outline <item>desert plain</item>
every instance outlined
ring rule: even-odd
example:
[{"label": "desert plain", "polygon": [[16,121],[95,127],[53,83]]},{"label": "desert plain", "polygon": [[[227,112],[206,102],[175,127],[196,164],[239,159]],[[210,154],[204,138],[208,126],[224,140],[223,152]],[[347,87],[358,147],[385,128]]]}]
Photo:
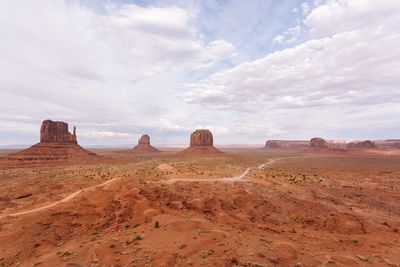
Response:
[{"label": "desert plain", "polygon": [[[17,164],[4,158],[0,160],[0,266],[188,266],[400,266],[400,157],[398,149],[376,149],[344,152],[337,150],[313,151],[298,149],[231,148],[223,147],[219,155],[187,155],[176,153],[180,148],[161,148],[162,153],[143,155],[122,152],[117,149],[92,149],[99,157],[90,159]],[[12,150],[0,151],[2,156],[9,154]]]}]

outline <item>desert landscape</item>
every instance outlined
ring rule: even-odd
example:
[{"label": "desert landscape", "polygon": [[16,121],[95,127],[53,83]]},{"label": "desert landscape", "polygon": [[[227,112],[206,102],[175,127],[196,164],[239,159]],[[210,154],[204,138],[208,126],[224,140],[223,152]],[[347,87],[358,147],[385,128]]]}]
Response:
[{"label": "desert landscape", "polygon": [[400,0],[39,0],[0,0],[0,267],[357,267],[400,267]]},{"label": "desert landscape", "polygon": [[[400,266],[400,151],[393,148],[377,148],[368,144],[366,148],[354,148],[353,142],[348,150],[329,148],[328,142],[321,138],[312,138],[308,148],[286,145],[282,148],[268,146],[257,148],[225,148],[221,151],[214,148],[212,132],[198,129],[191,135],[189,148],[182,151],[173,148],[161,150],[151,147],[149,135],[139,140],[140,150],[99,149],[89,152],[79,146],[75,137],[71,139],[67,124],[46,120],[41,127],[41,142],[28,149],[1,158],[0,185],[0,265],[6,266],[320,266]],[[71,140],[79,148],[71,150]]]}]

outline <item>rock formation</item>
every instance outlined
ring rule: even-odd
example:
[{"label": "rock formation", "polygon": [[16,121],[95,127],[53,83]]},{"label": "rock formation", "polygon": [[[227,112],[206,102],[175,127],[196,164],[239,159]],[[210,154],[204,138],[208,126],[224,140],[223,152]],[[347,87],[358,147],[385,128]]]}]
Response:
[{"label": "rock formation", "polygon": [[328,144],[327,141],[322,138],[318,137],[317,137],[310,139],[310,148],[328,148]]},{"label": "rock formation", "polygon": [[150,139],[149,135],[145,134],[146,135],[142,135],[140,139],[138,141],[139,146],[140,144],[145,145],[150,145]]},{"label": "rock formation", "polygon": [[190,147],[187,148],[180,153],[187,154],[221,154],[222,152],[217,149],[213,146],[213,136],[211,132],[209,130],[205,129],[199,129],[192,133],[190,137]]},{"label": "rock formation", "polygon": [[293,149],[308,148],[309,146],[309,141],[288,140],[287,140],[268,140],[265,145],[265,148],[272,149],[282,148],[289,149]]},{"label": "rock formation", "polygon": [[130,152],[141,154],[154,153],[160,153],[161,151],[150,145],[150,139],[149,135],[146,134],[140,137],[138,141],[138,145],[135,146]]},{"label": "rock formation", "polygon": [[61,160],[85,158],[97,155],[80,147],[77,142],[76,130],[75,126],[72,135],[68,130],[68,124],[63,122],[57,121],[46,120],[42,122],[40,133],[40,142],[27,149],[7,155],[8,160],[31,161],[38,161]]},{"label": "rock formation", "polygon": [[353,142],[351,142],[347,144],[347,149],[368,149],[377,148],[376,143],[369,140],[365,140],[367,141]]},{"label": "rock formation", "polygon": [[388,139],[386,140],[374,140],[375,145],[379,148],[390,149],[400,149],[400,139]]},{"label": "rock formation", "polygon": [[280,147],[279,141],[275,140],[267,140],[266,145],[265,143],[265,148],[280,148],[281,146]]},{"label": "rock formation", "polygon": [[49,143],[53,142],[60,143],[68,143],[77,144],[76,131],[76,127],[74,127],[73,134],[71,134],[68,130],[68,124],[63,122],[57,121],[46,120],[42,122],[40,134],[40,142],[44,142]]}]

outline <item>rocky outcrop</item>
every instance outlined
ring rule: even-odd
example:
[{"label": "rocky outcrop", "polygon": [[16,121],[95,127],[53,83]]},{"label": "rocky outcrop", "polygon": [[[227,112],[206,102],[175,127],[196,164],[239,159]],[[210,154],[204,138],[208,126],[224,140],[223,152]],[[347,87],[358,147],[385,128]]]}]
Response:
[{"label": "rocky outcrop", "polygon": [[347,149],[370,149],[377,148],[376,143],[369,140],[365,140],[367,141],[353,142],[351,142],[347,144]]},{"label": "rocky outcrop", "polygon": [[181,152],[181,153],[186,154],[221,154],[222,152],[217,149],[213,146],[213,136],[211,132],[209,130],[205,129],[199,129],[192,133],[190,137],[190,147],[189,147]]},{"label": "rocky outcrop", "polygon": [[139,144],[146,145],[150,145],[150,139],[149,135],[145,134],[146,135],[142,135],[140,139],[139,137],[138,144],[141,145]]},{"label": "rocky outcrop", "polygon": [[64,122],[58,121],[57,121],[46,120],[42,122],[40,133],[40,142],[44,142],[49,143],[53,142],[58,143],[68,143],[77,144],[76,131],[76,127],[74,127],[73,134],[71,134],[68,130],[68,124]]},{"label": "rocky outcrop", "polygon": [[140,137],[138,141],[138,145],[136,145],[131,151],[127,151],[130,152],[140,154],[158,153],[162,152],[161,151],[150,145],[150,139],[149,135],[146,134]]},{"label": "rocky outcrop", "polygon": [[309,146],[309,141],[288,140],[287,140],[268,140],[265,145],[265,148],[270,149],[295,149],[308,148]]},{"label": "rocky outcrop", "polygon": [[315,137],[310,140],[310,148],[328,148],[328,144],[326,140],[322,138],[318,137]]},{"label": "rocky outcrop", "polygon": [[400,139],[389,139],[387,140],[374,140],[375,145],[379,148],[390,149],[400,149]]},{"label": "rocky outcrop", "polygon": [[72,135],[68,129],[68,124],[63,122],[57,121],[46,120],[42,122],[40,133],[40,142],[27,149],[7,155],[7,160],[24,161],[55,161],[87,158],[97,156],[95,153],[88,151],[79,146],[77,142],[76,130],[75,126]]},{"label": "rocky outcrop", "polygon": [[203,129],[199,130],[197,130],[191,134],[190,139],[190,145],[191,147],[198,146],[213,146],[213,137],[212,133],[209,130]]},{"label": "rocky outcrop", "polygon": [[274,149],[275,148],[279,148],[281,147],[279,141],[275,140],[267,140],[266,145],[265,143],[265,148],[270,148]]}]

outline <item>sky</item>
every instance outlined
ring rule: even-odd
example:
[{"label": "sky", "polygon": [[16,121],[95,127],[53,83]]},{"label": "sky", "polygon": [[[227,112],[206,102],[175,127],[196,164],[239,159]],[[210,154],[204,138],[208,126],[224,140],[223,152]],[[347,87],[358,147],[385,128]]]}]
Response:
[{"label": "sky", "polygon": [[140,135],[149,134],[154,145],[189,144],[189,136],[195,129],[206,128],[212,130],[215,144],[264,144],[267,139],[308,139],[318,136],[328,139],[355,140],[400,138],[400,0],[311,0],[307,1],[283,0],[130,0],[109,1],[87,0],[1,0],[0,8],[0,146],[32,144],[38,142],[41,122],[46,119],[64,121],[77,128],[78,140],[81,145],[94,146],[135,146]]}]

